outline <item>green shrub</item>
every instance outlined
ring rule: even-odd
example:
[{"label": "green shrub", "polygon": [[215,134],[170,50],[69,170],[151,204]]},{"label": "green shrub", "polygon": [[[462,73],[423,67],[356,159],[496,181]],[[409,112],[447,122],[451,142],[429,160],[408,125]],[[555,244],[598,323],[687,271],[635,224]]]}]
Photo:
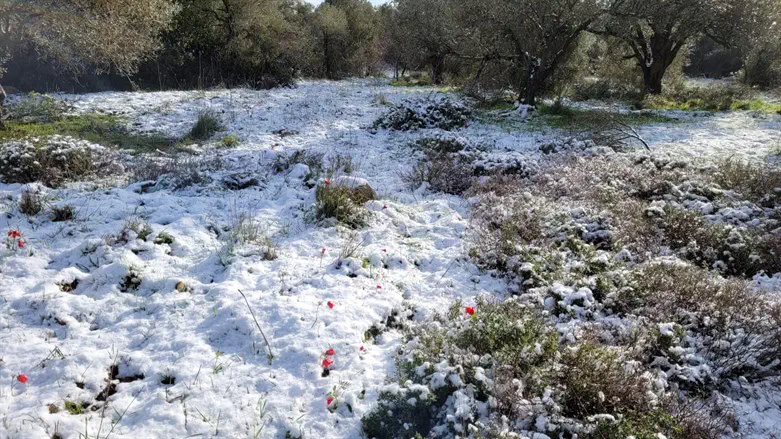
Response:
[{"label": "green shrub", "polygon": [[206,140],[213,136],[216,133],[224,129],[224,127],[219,117],[212,111],[209,110],[200,112],[197,119],[189,133],[189,138],[198,141]]},{"label": "green shrub", "polygon": [[316,201],[315,212],[317,220],[323,220],[328,218],[332,218],[341,223],[353,228],[363,227],[366,223],[368,214],[362,207],[366,202],[375,199],[376,195],[372,188],[366,185],[362,185],[357,187],[350,187],[346,185],[326,184],[322,184],[316,188]]},{"label": "green shrub", "polygon": [[240,143],[240,139],[237,135],[233,134],[226,134],[222,139],[222,146],[226,147],[227,148],[231,148],[236,146]]}]

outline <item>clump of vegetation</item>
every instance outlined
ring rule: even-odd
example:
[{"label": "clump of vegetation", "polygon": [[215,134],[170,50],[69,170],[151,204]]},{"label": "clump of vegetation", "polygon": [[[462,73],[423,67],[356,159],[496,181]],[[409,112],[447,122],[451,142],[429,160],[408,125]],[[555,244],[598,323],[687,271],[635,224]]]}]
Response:
[{"label": "clump of vegetation", "polygon": [[223,137],[221,142],[223,147],[230,148],[237,146],[240,142],[240,138],[236,135],[231,133],[232,134],[228,134]]},{"label": "clump of vegetation", "polygon": [[169,245],[173,244],[175,240],[173,236],[169,233],[165,231],[161,231],[161,232],[157,234],[153,241],[154,244],[161,245],[165,244]]},{"label": "clump of vegetation", "polygon": [[573,131],[593,131],[602,127],[619,125],[637,126],[658,123],[673,123],[676,119],[647,112],[617,113],[599,110],[587,110],[568,107],[559,102],[552,105],[541,104],[537,108],[537,112],[533,120],[532,126],[539,128],[544,126]]},{"label": "clump of vegetation", "polygon": [[[656,340],[648,348],[646,361],[651,362],[657,357],[665,358],[664,369],[676,368],[676,372],[668,378],[678,381],[681,386],[699,390],[725,386],[729,380],[741,377],[751,380],[759,380],[780,374],[774,364],[781,354],[781,305],[753,291],[747,281],[736,279],[718,279],[702,269],[680,264],[652,264],[633,272],[627,288],[620,289],[615,298],[615,309],[620,312],[641,315],[653,325],[668,325],[665,329],[655,333]],[[701,355],[708,366],[706,372],[696,363],[687,364],[688,354]]]},{"label": "clump of vegetation", "polygon": [[316,188],[316,196],[315,215],[317,220],[333,219],[352,228],[359,228],[364,226],[368,218],[368,213],[362,206],[368,201],[376,199],[376,194],[372,188],[367,185],[361,185],[354,187],[344,184],[334,184],[327,181]]},{"label": "clump of vegetation", "polygon": [[44,124],[51,123],[62,120],[67,112],[72,108],[64,101],[55,99],[49,96],[33,92],[29,94],[22,99],[8,106],[8,119],[25,124]]},{"label": "clump of vegetation", "polygon": [[91,404],[87,402],[78,403],[70,400],[64,400],[64,408],[69,414],[74,415],[79,415],[84,414]]},{"label": "clump of vegetation", "polygon": [[178,147],[178,139],[174,139],[158,134],[143,134],[130,131],[125,125],[122,120],[115,116],[93,113],[69,115],[51,121],[43,122],[12,120],[6,121],[6,130],[0,130],[0,141],[27,141],[24,139],[39,139],[37,143],[47,142],[47,138],[58,135],[81,139],[91,143],[109,147],[115,147],[141,153],[170,150]]},{"label": "clump of vegetation", "polygon": [[138,267],[134,267],[130,266],[127,273],[123,278],[120,283],[119,288],[121,292],[128,292],[137,290],[140,286],[143,281],[143,275],[141,271]]},{"label": "clump of vegetation", "polygon": [[358,170],[358,165],[354,160],[352,156],[348,154],[343,154],[337,153],[332,155],[328,159],[328,164],[323,171],[323,173],[327,178],[332,179],[341,175],[350,175]]},{"label": "clump of vegetation", "polygon": [[391,80],[391,85],[395,87],[406,87],[425,86],[429,86],[433,85],[433,81],[428,75],[416,74],[417,75],[406,76]]},{"label": "clump of vegetation", "polygon": [[189,133],[189,138],[198,141],[206,140],[213,136],[216,133],[224,129],[222,122],[215,112],[208,110],[200,112],[197,119]]},{"label": "clump of vegetation", "polygon": [[138,217],[134,217],[127,220],[123,225],[116,240],[123,243],[131,242],[135,239],[139,239],[145,242],[149,236],[153,233],[153,230],[149,224],[144,220]]},{"label": "clump of vegetation", "polygon": [[226,266],[229,265],[239,249],[246,249],[248,254],[260,254],[264,260],[269,261],[274,260],[278,258],[278,249],[270,235],[269,237],[267,226],[256,218],[256,217],[250,210],[242,209],[235,205],[230,209],[230,223],[226,229],[226,233],[220,233],[224,243],[219,255],[222,264]]},{"label": "clump of vegetation", "polygon": [[75,216],[75,208],[69,204],[59,206],[51,206],[51,220],[54,222],[58,222],[71,221]]},{"label": "clump of vegetation", "polygon": [[471,146],[466,139],[458,137],[447,136],[443,136],[432,136],[419,139],[414,142],[413,147],[422,151],[429,156],[433,155],[434,156],[442,154],[455,154],[470,148]]},{"label": "clump of vegetation", "polygon": [[395,106],[386,114],[374,122],[374,128],[402,131],[407,131],[425,128],[437,128],[449,131],[467,126],[472,113],[470,109],[463,104],[447,99],[435,102],[431,102],[424,106],[419,107],[408,104],[402,104]]},{"label": "clump of vegetation", "polygon": [[388,438],[415,435],[426,437],[433,432],[472,432],[478,435],[489,435],[494,430],[527,435],[538,433],[565,437],[572,434],[594,438],[635,436],[654,437],[659,433],[671,438],[718,437],[705,435],[686,436],[693,431],[701,432],[692,414],[674,410],[677,400],[652,385],[654,375],[633,365],[624,350],[585,341],[570,345],[560,343],[558,333],[534,307],[515,299],[502,302],[478,301],[475,307],[465,307],[457,301],[446,314],[412,325],[405,332],[406,341],[398,358],[398,383],[386,386],[380,393],[377,406],[361,419],[367,437]]},{"label": "clump of vegetation", "polygon": [[753,163],[735,158],[728,158],[718,162],[715,169],[714,178],[722,189],[735,190],[753,201],[771,208],[781,195],[779,191],[781,187],[781,169],[770,165]]},{"label": "clump of vegetation", "polygon": [[737,85],[715,85],[707,87],[684,88],[660,95],[649,95],[638,105],[643,108],[659,110],[704,111],[739,111],[744,110],[766,112],[772,113],[781,110],[781,104],[768,103],[753,97],[753,92],[748,87]]},{"label": "clump of vegetation", "polygon": [[677,250],[680,257],[707,268],[711,267],[721,269],[725,274],[749,277],[761,272],[768,273],[781,272],[781,237],[758,230],[741,230],[733,226],[721,224],[712,224],[699,213],[668,207],[662,217],[658,219],[657,223],[663,234],[664,243]]},{"label": "clump of vegetation", "polygon": [[101,148],[84,142],[75,142],[70,139],[57,137],[48,139],[42,143],[36,143],[25,141],[6,144],[0,152],[0,175],[6,183],[23,183],[40,182],[50,187],[56,187],[67,181],[80,179],[94,172],[100,159]]},{"label": "clump of vegetation", "polygon": [[407,185],[410,190],[415,190],[421,186],[424,182],[428,183],[429,187],[432,191],[456,195],[460,195],[466,192],[471,186],[474,180],[474,173],[470,165],[458,156],[439,155],[432,158],[422,160],[409,171],[401,175],[402,181]]},{"label": "clump of vegetation", "polygon": [[160,186],[176,189],[183,189],[190,186],[207,184],[211,181],[206,170],[216,170],[222,168],[223,162],[218,155],[202,155],[194,156],[189,154],[182,153],[167,157],[154,157],[138,159],[131,170],[133,181],[151,181]]},{"label": "clump of vegetation", "polygon": [[30,216],[35,216],[39,214],[43,211],[44,202],[43,201],[43,196],[38,190],[28,189],[22,192],[18,206],[20,212],[25,215]]},{"label": "clump of vegetation", "polygon": [[324,157],[326,156],[322,153],[318,153],[301,150],[297,150],[289,155],[278,155],[272,165],[275,172],[279,173],[289,171],[295,164],[305,164],[309,170],[308,174],[304,178],[304,182],[313,186],[316,181],[322,176],[325,170]]}]

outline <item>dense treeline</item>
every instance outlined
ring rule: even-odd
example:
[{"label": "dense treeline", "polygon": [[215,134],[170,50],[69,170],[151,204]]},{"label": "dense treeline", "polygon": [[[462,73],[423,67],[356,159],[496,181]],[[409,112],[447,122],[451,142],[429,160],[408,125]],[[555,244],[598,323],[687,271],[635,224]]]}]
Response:
[{"label": "dense treeline", "polygon": [[109,2],[93,0],[4,0],[0,2],[0,61],[7,70],[3,82],[19,87],[49,90],[56,88],[81,89],[136,87],[151,89],[239,86],[265,88],[292,84],[296,77],[337,78],[382,74],[391,70],[397,77],[413,71],[425,71],[433,84],[454,83],[482,96],[498,90],[513,90],[521,101],[533,104],[540,94],[561,91],[588,76],[627,83],[646,93],[658,94],[684,67],[689,74],[721,76],[739,71],[740,78],[750,85],[771,86],[781,84],[781,0],[482,0],[397,0],[376,8],[366,0],[326,0],[317,7],[300,0],[120,0]]}]

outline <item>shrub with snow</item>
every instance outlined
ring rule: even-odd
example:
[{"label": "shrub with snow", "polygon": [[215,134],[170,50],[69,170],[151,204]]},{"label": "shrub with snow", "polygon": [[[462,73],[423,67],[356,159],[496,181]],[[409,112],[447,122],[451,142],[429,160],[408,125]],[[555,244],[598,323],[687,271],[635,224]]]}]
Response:
[{"label": "shrub with snow", "polygon": [[96,171],[105,162],[110,161],[110,156],[104,148],[86,141],[78,140],[68,137],[52,136],[38,143],[31,140],[24,140],[5,144],[0,150],[0,175],[6,183],[29,183],[38,181],[50,187],[56,187],[67,181],[80,179]]},{"label": "shrub with snow", "polygon": [[407,131],[428,128],[437,128],[448,131],[466,127],[472,114],[471,110],[463,104],[447,98],[420,104],[409,102],[395,106],[387,113],[374,122],[374,128],[402,131]]},{"label": "shrub with snow", "polygon": [[[549,437],[624,438],[630,435],[655,438],[658,433],[670,438],[694,438],[718,437],[700,426],[701,417],[676,409],[678,402],[659,381],[656,373],[646,369],[626,355],[627,351],[590,342],[562,343],[555,327],[546,321],[545,316],[519,300],[512,299],[501,303],[478,302],[475,307],[462,308],[461,303],[455,303],[446,316],[439,315],[411,327],[406,334],[407,341],[398,357],[398,382],[382,388],[377,406],[363,418],[364,432],[371,438],[424,437],[508,437],[513,434],[528,438],[542,433]],[[714,422],[714,432],[719,433],[724,426]]]}]

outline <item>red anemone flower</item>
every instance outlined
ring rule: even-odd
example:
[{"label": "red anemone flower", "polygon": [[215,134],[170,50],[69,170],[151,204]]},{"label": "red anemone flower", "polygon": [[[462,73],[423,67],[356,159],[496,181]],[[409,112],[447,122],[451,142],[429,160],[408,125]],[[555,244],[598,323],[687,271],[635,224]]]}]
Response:
[{"label": "red anemone flower", "polygon": [[21,374],[16,377],[19,382],[23,384],[26,384],[28,380],[28,378],[26,375],[22,374]]},{"label": "red anemone flower", "polygon": [[331,309],[333,309],[335,305],[332,301],[328,301],[327,304],[327,306]]},{"label": "red anemone flower", "polygon": [[475,312],[475,308],[473,307],[467,307],[466,306],[465,311],[468,315],[473,315]]},{"label": "red anemone flower", "polygon": [[323,368],[327,369],[331,367],[334,363],[334,361],[328,358],[324,358],[326,359],[323,359],[322,364]]},{"label": "red anemone flower", "polygon": [[327,356],[331,356],[335,355],[335,350],[333,348],[329,348],[325,353]]}]

